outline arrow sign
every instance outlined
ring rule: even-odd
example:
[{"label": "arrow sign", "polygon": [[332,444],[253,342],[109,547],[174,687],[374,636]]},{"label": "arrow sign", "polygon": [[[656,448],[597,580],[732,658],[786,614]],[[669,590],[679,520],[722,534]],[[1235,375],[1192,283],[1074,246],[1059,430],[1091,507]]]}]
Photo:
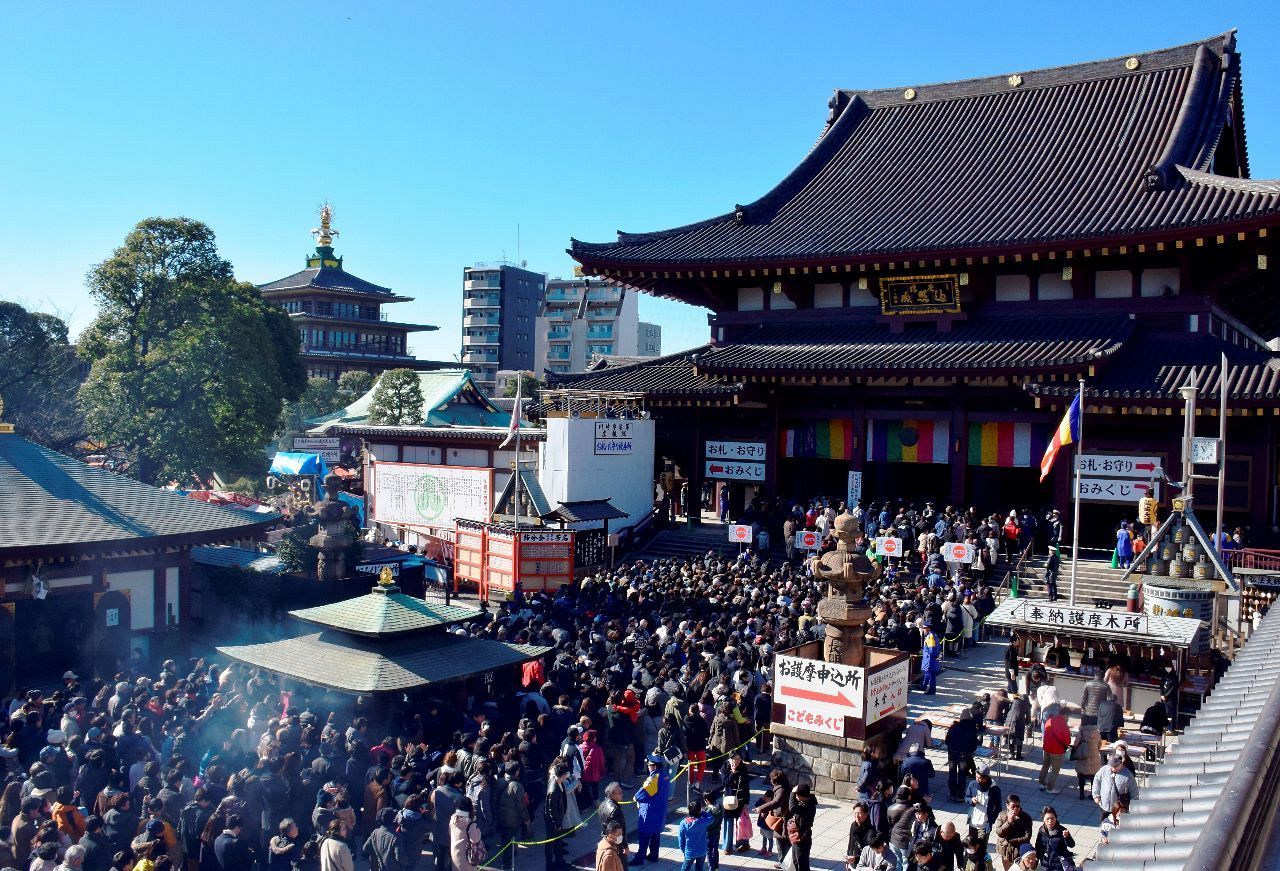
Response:
[{"label": "arrow sign", "polygon": [[723,473],[724,469],[722,465],[714,464],[710,464],[708,467],[708,471],[714,474],[718,474]]},{"label": "arrow sign", "polygon": [[840,692],[833,694],[825,694],[817,691],[794,687],[783,686],[780,690],[780,696],[790,697],[855,709],[859,706]]},{"label": "arrow sign", "polygon": [[1134,469],[1141,471],[1154,472],[1157,467],[1154,463],[1146,462],[1148,463],[1139,463],[1134,465]]}]

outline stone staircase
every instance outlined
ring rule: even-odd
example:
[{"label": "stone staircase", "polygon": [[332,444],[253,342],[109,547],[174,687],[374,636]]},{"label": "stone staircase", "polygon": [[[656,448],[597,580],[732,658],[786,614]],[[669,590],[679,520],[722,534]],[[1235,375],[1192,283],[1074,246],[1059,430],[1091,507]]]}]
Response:
[{"label": "stone staircase", "polygon": [[[1115,606],[1123,607],[1130,582],[1122,582],[1124,570],[1110,567],[1110,561],[1081,559],[1077,568],[1076,601],[1082,605],[1092,605],[1095,600],[1106,600]],[[1047,588],[1044,582],[1046,556],[1028,557],[1023,566],[1023,570],[1019,577],[1019,592],[1024,597],[1038,599],[1048,599]],[[1057,586],[1060,599],[1069,596],[1071,561],[1064,559],[1059,569]],[[1003,579],[1011,567],[1002,563],[994,574],[996,578]],[[1140,580],[1140,576],[1136,575],[1130,580]],[[1006,586],[1001,594],[1008,594]]]},{"label": "stone staircase", "polygon": [[727,541],[727,527],[718,524],[691,528],[680,526],[663,530],[636,552],[627,555],[625,559],[629,562],[670,558],[685,558],[705,555],[710,549],[730,557],[738,555],[739,547]]}]

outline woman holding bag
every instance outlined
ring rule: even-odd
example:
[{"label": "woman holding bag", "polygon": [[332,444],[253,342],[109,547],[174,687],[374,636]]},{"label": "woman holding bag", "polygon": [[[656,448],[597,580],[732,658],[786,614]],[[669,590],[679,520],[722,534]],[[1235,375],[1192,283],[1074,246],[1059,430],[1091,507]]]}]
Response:
[{"label": "woman holding bag", "polygon": [[722,850],[726,855],[731,854],[737,849],[743,849],[749,846],[752,831],[748,806],[750,795],[750,774],[741,754],[736,752],[730,758],[724,788],[726,798],[733,797],[734,808],[731,813],[727,802],[725,806],[726,812],[722,835]]},{"label": "woman holding bag", "polygon": [[[767,827],[778,836],[779,850],[779,861],[785,856],[790,844],[782,831],[789,811],[790,783],[782,769],[773,769],[768,776],[770,790],[766,798],[757,809],[763,816]],[[768,851],[761,849],[761,855],[769,855]]]}]

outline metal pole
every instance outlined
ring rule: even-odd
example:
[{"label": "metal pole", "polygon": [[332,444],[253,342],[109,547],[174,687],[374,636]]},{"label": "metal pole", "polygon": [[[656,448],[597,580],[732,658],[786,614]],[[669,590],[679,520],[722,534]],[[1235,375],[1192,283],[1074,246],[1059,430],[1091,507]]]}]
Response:
[{"label": "metal pole", "polygon": [[1194,418],[1197,394],[1197,379],[1194,370],[1190,377],[1188,385],[1183,388],[1185,403],[1184,415],[1183,460],[1183,498],[1191,500],[1193,493],[1193,481],[1192,444],[1194,437]]},{"label": "metal pole", "polygon": [[1083,421],[1085,413],[1084,387],[1085,383],[1084,379],[1080,379],[1078,392],[1079,406],[1079,423],[1074,462],[1075,469],[1074,486],[1073,528],[1071,573],[1069,595],[1069,605],[1074,606],[1076,602],[1076,589],[1079,543],[1080,509],[1081,502],[1080,495],[1080,457],[1082,453],[1083,431]]},{"label": "metal pole", "polygon": [[1225,469],[1227,460],[1226,443],[1228,364],[1225,352],[1221,354],[1219,388],[1220,397],[1219,412],[1219,445],[1218,486],[1216,508],[1216,521],[1214,535],[1215,548],[1222,557],[1222,531],[1224,527],[1224,503],[1226,476]]}]

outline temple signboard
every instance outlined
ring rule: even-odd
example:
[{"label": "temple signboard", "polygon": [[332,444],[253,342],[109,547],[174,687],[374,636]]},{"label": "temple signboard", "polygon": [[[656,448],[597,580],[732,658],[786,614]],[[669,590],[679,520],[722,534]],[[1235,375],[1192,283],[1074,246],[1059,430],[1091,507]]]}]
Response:
[{"label": "temple signboard", "polygon": [[958,273],[946,274],[885,277],[880,279],[880,302],[882,315],[894,315],[954,314],[960,312],[959,295],[960,279]]}]

